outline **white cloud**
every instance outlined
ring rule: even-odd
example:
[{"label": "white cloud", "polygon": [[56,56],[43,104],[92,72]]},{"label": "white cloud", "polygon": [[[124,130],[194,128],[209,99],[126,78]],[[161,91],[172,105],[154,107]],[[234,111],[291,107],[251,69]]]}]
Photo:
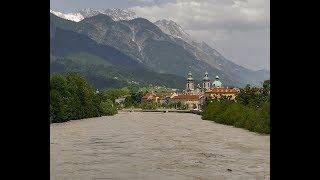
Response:
[{"label": "white cloud", "polygon": [[[220,47],[224,46],[224,55],[226,58],[230,57],[234,57],[232,60],[237,63],[253,69],[265,68],[269,69],[269,56],[266,57],[266,53],[262,53],[254,55],[252,53],[263,51],[263,50],[257,48],[268,48],[264,50],[269,52],[269,41],[268,41],[270,25],[270,0],[200,0],[196,1],[184,0],[178,0],[175,2],[170,2],[148,6],[137,6],[130,8],[133,11],[140,17],[144,17],[153,22],[160,19],[167,19],[175,21],[194,37],[203,40],[210,41],[208,43],[218,50],[222,50],[216,47]],[[246,48],[240,47],[244,44],[251,44],[245,41],[248,41],[253,38],[257,38],[254,43]],[[241,55],[235,57],[234,52],[238,52],[234,44],[237,44],[242,51]],[[259,35],[264,37],[252,36],[259,31]],[[260,67],[257,62],[257,61],[261,61]],[[234,48],[228,48],[228,44],[232,47]],[[240,33],[243,38],[239,38]],[[211,42],[217,42],[214,44]]]}]

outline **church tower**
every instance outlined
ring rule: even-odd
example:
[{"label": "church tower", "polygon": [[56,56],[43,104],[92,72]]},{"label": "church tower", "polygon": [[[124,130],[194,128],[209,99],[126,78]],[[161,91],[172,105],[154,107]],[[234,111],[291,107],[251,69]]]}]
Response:
[{"label": "church tower", "polygon": [[191,92],[191,94],[194,90],[194,85],[191,71],[189,71],[187,81],[186,88],[186,92]]},{"label": "church tower", "polygon": [[203,79],[203,87],[202,88],[203,92],[204,92],[208,90],[210,90],[210,80],[208,76],[208,72],[206,70],[205,75]]}]

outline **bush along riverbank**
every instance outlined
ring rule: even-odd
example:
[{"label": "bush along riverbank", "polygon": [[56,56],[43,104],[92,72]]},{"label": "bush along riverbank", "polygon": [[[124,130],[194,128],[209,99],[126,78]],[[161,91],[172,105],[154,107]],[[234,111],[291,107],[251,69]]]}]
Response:
[{"label": "bush along riverbank", "polygon": [[113,104],[112,100],[104,98],[103,93],[96,93],[91,85],[86,81],[84,77],[77,73],[73,72],[68,72],[65,78],[59,74],[55,74],[51,77],[50,82],[50,123],[54,123],[65,122],[71,120],[82,119],[86,118],[97,117],[105,115],[113,115],[117,113],[117,108]]},{"label": "bush along riverbank", "polygon": [[202,115],[202,119],[207,120],[211,120],[220,123],[246,129],[250,131],[256,132],[264,134],[270,134],[270,81],[268,80],[263,83],[263,88],[252,88],[248,85],[244,88],[240,90],[235,100],[232,100],[228,97],[222,96],[219,98],[206,98],[204,105],[204,109]]}]

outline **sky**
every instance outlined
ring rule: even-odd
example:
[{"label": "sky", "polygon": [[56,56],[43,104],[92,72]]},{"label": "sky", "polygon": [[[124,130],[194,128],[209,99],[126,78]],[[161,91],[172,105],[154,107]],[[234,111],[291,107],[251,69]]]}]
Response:
[{"label": "sky", "polygon": [[254,70],[266,69],[270,71],[270,0],[50,0],[50,9],[65,13],[75,12],[85,8],[93,8],[99,10],[104,10],[110,8],[114,8],[127,9],[135,12],[137,16],[145,18],[152,22],[163,19],[172,20],[181,25],[184,30],[191,35],[193,39],[205,42],[218,51],[226,58],[244,67]]}]

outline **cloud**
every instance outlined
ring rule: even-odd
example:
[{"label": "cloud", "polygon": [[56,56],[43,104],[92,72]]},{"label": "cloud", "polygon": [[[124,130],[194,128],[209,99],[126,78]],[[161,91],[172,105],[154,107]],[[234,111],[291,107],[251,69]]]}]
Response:
[{"label": "cloud", "polygon": [[131,2],[145,3],[149,3],[158,4],[158,5],[164,3],[170,2],[174,2],[176,0],[128,0]]},{"label": "cloud", "polygon": [[[264,52],[269,51],[268,41],[270,25],[270,0],[183,0],[177,0],[160,4],[156,4],[145,6],[135,6],[128,9],[135,11],[138,16],[146,18],[153,22],[154,22],[160,19],[167,19],[175,21],[179,24],[196,39],[210,41],[209,44],[213,46],[223,48],[225,53],[224,56],[229,57],[235,57],[235,52],[238,52],[232,43],[239,45],[239,49],[243,50],[241,57],[236,56],[236,58],[232,60],[253,69],[265,68],[269,69],[269,58],[265,53],[261,53],[261,57],[259,58],[263,65],[257,67],[257,58],[259,54],[246,56],[245,53],[250,54],[255,49],[259,52],[263,51],[256,48],[267,48]],[[248,41],[253,38],[257,38],[251,45]],[[228,48],[229,43],[234,48]],[[247,49],[242,47],[243,45],[247,45]],[[249,63],[253,62],[254,66]],[[259,34],[261,37],[255,35]]]},{"label": "cloud", "polygon": [[[187,29],[193,30],[197,28],[199,29],[208,28],[222,29],[243,30],[258,28],[269,28],[269,4],[267,0],[253,0],[243,1],[237,0],[233,1],[227,0],[202,0],[196,1],[178,0],[175,2],[169,2],[161,5],[143,6],[137,6],[130,8],[132,10],[142,17],[146,17],[152,21],[155,21],[161,19],[170,19],[176,21]],[[192,25],[196,24],[196,26]]]},{"label": "cloud", "polygon": [[152,22],[163,19],[173,20],[182,26],[184,30],[197,40],[204,41],[223,54],[223,56],[245,67],[254,69],[269,68],[270,34],[270,0],[121,0],[123,1],[115,0],[50,0],[50,7],[56,10],[67,13],[71,12],[75,12],[81,9],[91,7],[100,10],[108,8],[128,8],[135,12],[138,16],[149,19]]}]

